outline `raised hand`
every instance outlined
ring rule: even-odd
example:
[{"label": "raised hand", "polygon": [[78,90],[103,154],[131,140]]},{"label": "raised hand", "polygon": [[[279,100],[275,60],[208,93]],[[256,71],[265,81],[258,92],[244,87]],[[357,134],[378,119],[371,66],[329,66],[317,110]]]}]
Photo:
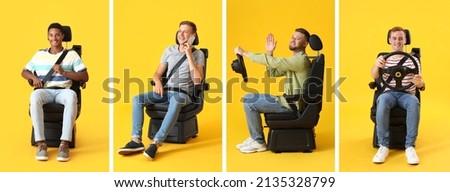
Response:
[{"label": "raised hand", "polygon": [[274,36],[273,34],[269,33],[266,39],[266,48],[267,54],[271,55],[271,56],[273,55],[273,51],[274,51],[276,47],[277,41],[275,41]]}]

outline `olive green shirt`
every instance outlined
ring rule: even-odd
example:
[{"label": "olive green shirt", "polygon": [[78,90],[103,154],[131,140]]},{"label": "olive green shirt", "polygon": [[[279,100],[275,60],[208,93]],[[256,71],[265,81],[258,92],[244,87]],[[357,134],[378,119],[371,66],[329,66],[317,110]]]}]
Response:
[{"label": "olive green shirt", "polygon": [[[302,51],[290,57],[285,58],[279,57],[275,57],[265,54],[261,53],[257,53],[247,52],[247,55],[251,61],[257,63],[265,65],[267,68],[267,75],[270,77],[276,77],[285,76],[284,89],[284,93],[287,95],[293,95],[302,94],[304,81],[308,78],[310,71],[311,67],[311,63],[308,57],[304,51]],[[282,96],[277,96],[277,101],[282,105],[287,108],[291,109],[285,98]],[[298,109],[300,109],[301,102],[296,103]]]}]

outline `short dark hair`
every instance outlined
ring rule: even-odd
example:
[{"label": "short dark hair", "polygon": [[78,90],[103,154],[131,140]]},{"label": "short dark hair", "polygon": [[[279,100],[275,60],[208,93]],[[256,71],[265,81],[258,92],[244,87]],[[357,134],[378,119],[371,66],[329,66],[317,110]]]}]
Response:
[{"label": "short dark hair", "polygon": [[62,25],[59,23],[51,23],[48,27],[47,33],[50,29],[54,28],[59,29],[62,34],[64,34],[64,31]]},{"label": "short dark hair", "polygon": [[195,23],[191,21],[186,21],[188,20],[180,22],[179,26],[183,25],[187,25],[191,27],[193,32],[195,33],[197,32],[197,28]]},{"label": "short dark hair", "polygon": [[310,34],[306,29],[302,28],[298,28],[294,30],[296,31],[294,32],[298,32],[304,34],[306,38],[306,41],[309,42]]}]

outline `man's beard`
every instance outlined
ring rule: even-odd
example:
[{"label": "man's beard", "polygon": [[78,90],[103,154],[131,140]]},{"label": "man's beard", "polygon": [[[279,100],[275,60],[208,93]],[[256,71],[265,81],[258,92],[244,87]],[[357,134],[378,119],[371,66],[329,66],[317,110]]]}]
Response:
[{"label": "man's beard", "polygon": [[298,46],[293,46],[289,45],[289,49],[292,51],[300,50],[302,48],[300,46],[296,47]]}]

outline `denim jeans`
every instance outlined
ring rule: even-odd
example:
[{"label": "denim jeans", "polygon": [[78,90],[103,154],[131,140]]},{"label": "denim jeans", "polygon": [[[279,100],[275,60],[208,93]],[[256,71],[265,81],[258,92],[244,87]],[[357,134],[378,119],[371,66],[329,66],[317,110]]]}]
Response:
[{"label": "denim jeans", "polygon": [[56,103],[64,105],[63,119],[62,128],[62,134],[60,140],[68,141],[72,141],[72,131],[74,123],[76,118],[77,112],[77,95],[73,90],[69,89],[36,89],[31,93],[30,100],[30,114],[32,122],[34,129],[35,141],[45,141],[44,128],[44,120],[43,105],[49,103]]},{"label": "denim jeans", "polygon": [[287,112],[291,111],[291,110],[281,105],[277,102],[277,98],[268,94],[248,94],[244,96],[243,100],[247,123],[251,138],[257,141],[258,143],[263,144],[265,143],[265,138],[263,130],[262,123],[261,113],[276,113]]},{"label": "denim jeans", "polygon": [[396,92],[391,91],[380,94],[377,100],[376,122],[376,126],[378,141],[378,143],[386,147],[389,147],[389,129],[390,109],[398,105],[403,108],[407,111],[406,123],[407,131],[405,147],[414,147],[418,133],[418,126],[420,118],[420,102],[416,96],[408,93],[400,92]]},{"label": "denim jeans", "polygon": [[136,96],[133,98],[132,111],[132,138],[142,138],[142,130],[144,115],[144,108],[146,105],[160,103],[168,103],[168,109],[159,130],[156,134],[153,139],[154,142],[157,143],[163,142],[172,129],[176,123],[180,112],[182,107],[192,102],[187,94],[182,93],[173,91],[164,92],[163,96],[158,95],[154,92],[150,91]]}]

